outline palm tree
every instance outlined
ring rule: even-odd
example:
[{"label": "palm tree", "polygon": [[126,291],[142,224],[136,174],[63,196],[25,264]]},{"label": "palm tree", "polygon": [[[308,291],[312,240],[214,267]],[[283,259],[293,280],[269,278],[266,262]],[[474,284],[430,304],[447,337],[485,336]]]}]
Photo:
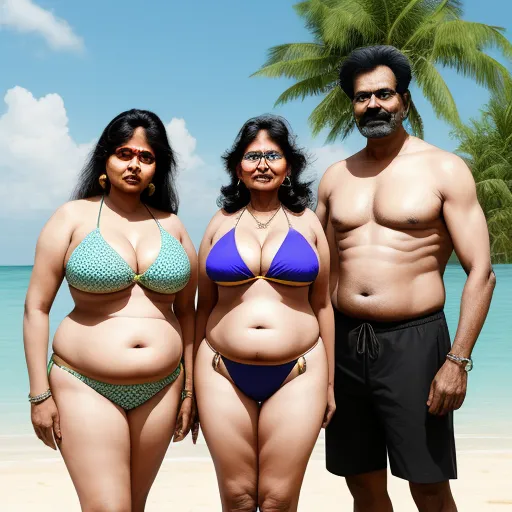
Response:
[{"label": "palm tree", "polygon": [[502,263],[512,262],[512,87],[499,94],[494,94],[489,102],[484,108],[480,119],[471,121],[469,125],[458,128],[454,133],[460,141],[457,151],[464,159],[471,169],[476,182],[478,198],[486,216],[490,237],[493,262]]},{"label": "palm tree", "polygon": [[[306,0],[294,5],[295,10],[304,20],[313,37],[313,42],[283,44],[269,49],[267,62],[252,76],[281,77],[291,78],[298,81],[279,96],[276,105],[307,96],[323,96],[322,100],[308,118],[315,136],[326,127],[330,130],[326,141],[331,142],[339,138],[344,139],[354,128],[351,102],[337,85],[339,66],[352,50],[368,45],[387,44],[395,46],[410,58],[416,83],[431,104],[437,116],[458,127],[460,121],[454,99],[438,68],[442,66],[451,68],[493,91],[503,90],[510,78],[507,68],[484,52],[495,47],[508,59],[512,59],[512,45],[503,34],[503,28],[462,20],[461,0]],[[413,133],[423,137],[423,126],[421,117],[413,103],[410,111],[409,120]]]}]

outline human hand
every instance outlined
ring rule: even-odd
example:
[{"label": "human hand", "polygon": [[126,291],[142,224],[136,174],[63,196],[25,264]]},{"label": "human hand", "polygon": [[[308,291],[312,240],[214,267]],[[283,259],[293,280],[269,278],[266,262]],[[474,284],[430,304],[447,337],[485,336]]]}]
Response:
[{"label": "human hand", "polygon": [[336,408],[334,393],[334,388],[331,386],[329,386],[328,390],[326,412],[325,410],[324,419],[322,424],[322,428],[326,428],[335,412]]},{"label": "human hand", "polygon": [[53,398],[51,396],[42,402],[35,404],[31,404],[31,419],[35,433],[40,440],[52,449],[57,450],[55,442],[56,440],[59,445],[62,439],[60,427],[60,420],[58,410]]},{"label": "human hand", "polygon": [[182,400],[177,419],[173,439],[174,442],[178,442],[183,440],[188,434],[192,426],[192,423],[195,416],[195,398],[187,396]]},{"label": "human hand", "polygon": [[460,408],[465,398],[467,386],[467,373],[463,366],[451,361],[447,360],[439,370],[436,375],[431,385],[427,404],[429,408],[429,413],[440,416],[444,415],[452,411]]}]

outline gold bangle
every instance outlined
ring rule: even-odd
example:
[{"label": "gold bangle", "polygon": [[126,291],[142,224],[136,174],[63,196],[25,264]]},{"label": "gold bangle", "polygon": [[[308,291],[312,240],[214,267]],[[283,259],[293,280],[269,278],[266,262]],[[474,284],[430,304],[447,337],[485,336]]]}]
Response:
[{"label": "gold bangle", "polygon": [[193,399],[194,398],[193,391],[184,389],[181,393],[181,399],[182,401],[186,399],[187,398],[189,398]]}]

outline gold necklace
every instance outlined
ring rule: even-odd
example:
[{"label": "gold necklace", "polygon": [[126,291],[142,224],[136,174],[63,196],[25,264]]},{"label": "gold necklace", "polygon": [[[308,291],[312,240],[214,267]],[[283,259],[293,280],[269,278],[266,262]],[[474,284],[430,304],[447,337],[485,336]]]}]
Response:
[{"label": "gold necklace", "polygon": [[282,207],[282,205],[280,205],[276,210],[274,213],[267,222],[262,222],[258,220],[250,210],[246,206],[246,208],[249,213],[257,223],[257,228],[260,229],[266,229]]}]

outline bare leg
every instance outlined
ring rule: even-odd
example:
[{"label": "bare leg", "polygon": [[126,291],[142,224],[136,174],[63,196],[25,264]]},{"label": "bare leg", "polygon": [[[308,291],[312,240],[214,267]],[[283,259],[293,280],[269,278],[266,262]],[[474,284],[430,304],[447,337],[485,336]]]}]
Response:
[{"label": "bare leg", "polygon": [[390,498],[387,491],[387,470],[379,470],[377,471],[346,477],[346,481],[349,489],[354,499],[354,512],[392,512],[393,510]]},{"label": "bare leg", "polygon": [[50,374],[50,383],[60,417],[62,436],[60,449],[77,492],[83,512],[131,512],[130,481],[130,440],[127,420],[124,411],[79,380],[65,371],[54,365]]},{"label": "bare leg", "polygon": [[[197,351],[195,366],[195,385],[197,401],[202,430],[215,465],[222,505],[223,512],[255,512],[257,505],[257,426],[259,409],[257,404],[238,391],[231,381],[214,370],[212,366],[213,351],[204,341]],[[212,503],[211,510],[216,509]]]},{"label": "bare leg", "polygon": [[411,493],[419,512],[457,512],[457,508],[451,492],[449,481],[432,484],[417,484],[410,482]]},{"label": "bare leg", "polygon": [[145,403],[127,412],[131,443],[131,484],[132,512],[143,512],[150,489],[155,479],[173,435],[184,376],[183,371],[176,381],[162,390]]},{"label": "bare leg", "polygon": [[298,376],[296,367],[288,381],[271,397],[262,406],[260,414],[258,434],[259,444],[259,472],[258,493],[261,512],[297,512],[300,491],[307,464],[320,431],[326,406],[327,388],[327,361],[323,343],[319,342],[317,346],[306,355],[307,363],[307,372]]}]

